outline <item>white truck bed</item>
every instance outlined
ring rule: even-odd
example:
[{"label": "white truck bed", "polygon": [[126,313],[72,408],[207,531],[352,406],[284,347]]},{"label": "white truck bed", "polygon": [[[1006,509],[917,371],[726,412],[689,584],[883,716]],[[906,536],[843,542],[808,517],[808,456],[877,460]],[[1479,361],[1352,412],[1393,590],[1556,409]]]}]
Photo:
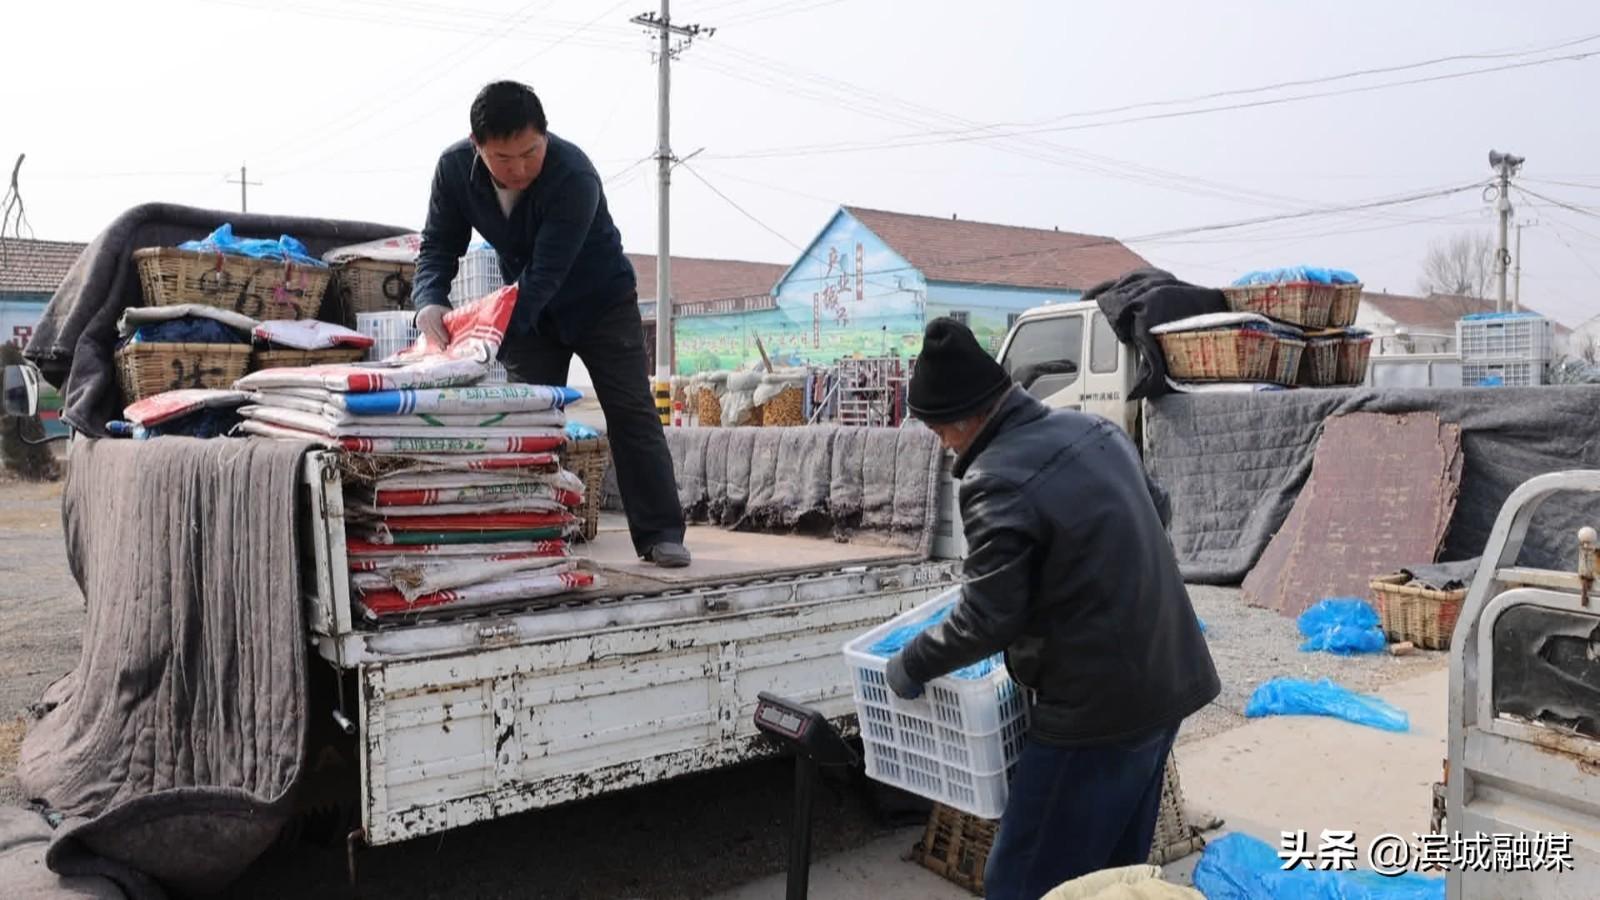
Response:
[{"label": "white truck bed", "polygon": [[314,455],[306,472],[311,496],[305,580],[313,639],[321,656],[355,682],[358,708],[344,710],[360,733],[362,824],[369,844],[389,843],[736,762],[763,752],[751,720],[759,692],[770,691],[814,706],[849,730],[854,726],[854,703],[841,649],[847,640],[944,590],[959,575],[957,561],[921,558],[883,544],[693,528],[687,540],[696,562],[683,570],[664,570],[637,561],[621,520],[607,521],[597,541],[577,551],[592,558],[607,587],[512,607],[376,627],[352,622],[343,541],[342,495],[336,467]]}]

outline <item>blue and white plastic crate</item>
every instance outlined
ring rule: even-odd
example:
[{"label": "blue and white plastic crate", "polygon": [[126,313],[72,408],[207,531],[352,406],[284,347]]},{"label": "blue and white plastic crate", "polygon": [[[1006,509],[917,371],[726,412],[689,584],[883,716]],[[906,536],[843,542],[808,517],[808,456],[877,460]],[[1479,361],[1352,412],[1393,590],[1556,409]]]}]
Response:
[{"label": "blue and white plastic crate", "polygon": [[886,672],[889,657],[870,649],[898,630],[928,622],[955,605],[960,595],[957,588],[900,615],[845,644],[844,653],[850,671],[864,749],[866,773],[871,778],[981,818],[998,820],[1006,805],[1010,775],[1021,752],[1027,728],[1026,696],[998,661],[931,680],[920,698],[908,701],[897,697],[888,686]]}]

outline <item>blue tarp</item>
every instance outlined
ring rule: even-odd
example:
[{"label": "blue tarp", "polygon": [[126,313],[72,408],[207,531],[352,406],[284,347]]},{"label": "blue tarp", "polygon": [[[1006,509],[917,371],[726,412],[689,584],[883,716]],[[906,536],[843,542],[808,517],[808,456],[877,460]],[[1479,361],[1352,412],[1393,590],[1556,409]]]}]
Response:
[{"label": "blue tarp", "polygon": [[[892,657],[924,631],[945,619],[955,607],[956,603],[952,602],[921,619],[895,628],[868,648],[868,653],[885,658]],[[998,655],[950,673],[952,677],[967,680],[978,680],[991,674],[1002,662]]]},{"label": "blue tarp", "polygon": [[327,263],[311,256],[304,245],[298,240],[288,235],[281,235],[277,240],[261,239],[240,239],[235,236],[230,223],[224,223],[203,240],[185,242],[177,249],[186,250],[212,252],[292,262],[326,269]]},{"label": "blue tarp", "polygon": [[1359,278],[1346,270],[1308,266],[1291,267],[1251,271],[1235,280],[1234,286],[1262,284],[1280,284],[1308,282],[1322,284],[1352,284],[1359,283]]},{"label": "blue tarp", "polygon": [[1491,312],[1463,315],[1460,321],[1483,321],[1532,318],[1544,318],[1538,312],[1517,311],[1519,312]]},{"label": "blue tarp", "polygon": [[1358,598],[1331,598],[1322,600],[1305,610],[1296,621],[1300,631],[1307,639],[1299,649],[1307,652],[1322,651],[1343,655],[1377,652],[1383,650],[1387,643],[1378,614],[1368,602]]},{"label": "blue tarp", "polygon": [[1277,715],[1310,715],[1332,717],[1393,732],[1409,732],[1409,718],[1406,713],[1376,697],[1357,694],[1327,679],[1314,682],[1290,678],[1276,678],[1260,685],[1246,704],[1245,715],[1249,718]]}]

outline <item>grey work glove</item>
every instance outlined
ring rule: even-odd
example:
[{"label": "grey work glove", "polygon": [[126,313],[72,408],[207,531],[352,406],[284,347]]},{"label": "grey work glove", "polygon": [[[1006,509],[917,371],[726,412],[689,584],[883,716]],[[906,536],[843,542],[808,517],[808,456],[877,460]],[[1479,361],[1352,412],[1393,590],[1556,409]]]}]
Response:
[{"label": "grey work glove", "polygon": [[919,698],[924,692],[924,685],[914,679],[907,673],[902,654],[896,654],[888,663],[886,676],[890,688],[900,699],[911,700]]}]

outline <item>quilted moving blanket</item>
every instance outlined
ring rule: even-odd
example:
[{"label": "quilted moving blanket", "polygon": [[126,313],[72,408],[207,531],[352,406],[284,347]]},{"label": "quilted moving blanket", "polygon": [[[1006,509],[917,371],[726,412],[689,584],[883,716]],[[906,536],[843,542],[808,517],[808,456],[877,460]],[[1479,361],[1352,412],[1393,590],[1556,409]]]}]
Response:
[{"label": "quilted moving blanket", "polygon": [[[1501,506],[1515,488],[1535,475],[1576,468],[1600,468],[1600,385],[1494,389],[1308,390],[1238,394],[1172,394],[1146,404],[1146,464],[1151,474],[1172,496],[1171,532],[1186,580],[1200,584],[1236,584],[1244,578],[1285,520],[1309,474],[1316,444],[1329,417],[1355,412],[1400,413],[1435,412],[1443,423],[1460,425],[1464,464],[1459,495],[1440,559],[1450,562],[1480,556]],[[1559,497],[1545,504],[1535,518],[1521,556],[1522,565],[1571,567],[1577,529],[1600,518],[1600,498]]]},{"label": "quilted moving blanket", "polygon": [[73,445],[62,510],[70,565],[87,604],[82,655],[75,670],[46,690],[43,715],[23,743],[17,777],[25,793],[65,816],[45,857],[49,868],[64,875],[107,875],[136,899],[219,891],[272,843],[287,818],[306,739],[307,647],[295,540],[297,483],[306,444],[273,441],[161,438],[148,441],[89,440]]}]

